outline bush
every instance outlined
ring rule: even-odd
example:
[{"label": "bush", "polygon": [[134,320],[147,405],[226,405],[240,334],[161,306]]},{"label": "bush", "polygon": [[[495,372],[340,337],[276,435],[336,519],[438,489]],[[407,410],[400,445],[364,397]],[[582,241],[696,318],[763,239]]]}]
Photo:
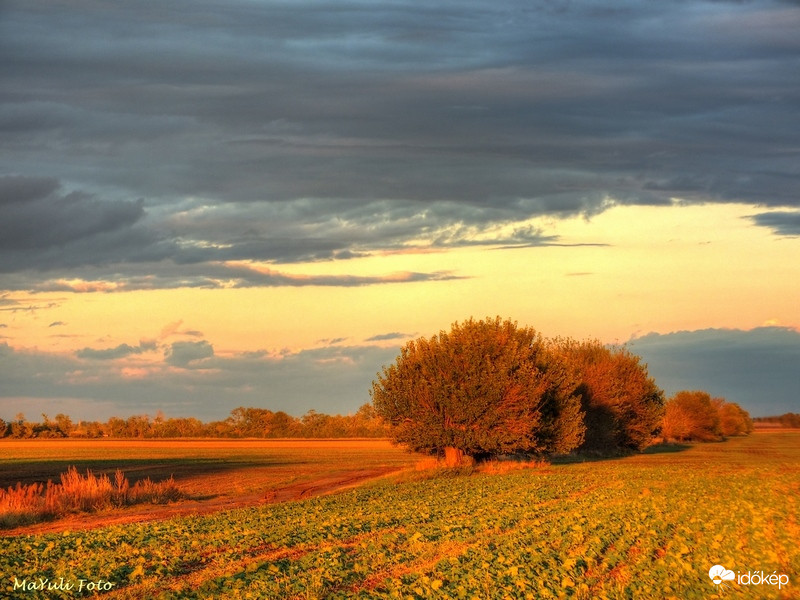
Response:
[{"label": "bush", "polygon": [[664,438],[682,441],[715,441],[729,436],[750,434],[753,430],[753,422],[748,412],[742,409],[738,404],[726,402],[723,398],[712,398],[706,391],[680,391],[666,405],[662,428]]},{"label": "bush", "polygon": [[666,403],[662,432],[665,437],[681,441],[693,440],[698,441],[713,441],[721,438],[720,423],[718,410],[709,394],[703,391],[680,391]]}]

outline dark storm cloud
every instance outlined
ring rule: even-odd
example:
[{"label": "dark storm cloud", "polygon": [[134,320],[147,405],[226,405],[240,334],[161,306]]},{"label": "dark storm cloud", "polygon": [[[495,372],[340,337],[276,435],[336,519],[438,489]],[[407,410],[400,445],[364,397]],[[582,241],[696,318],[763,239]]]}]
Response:
[{"label": "dark storm cloud", "polygon": [[732,402],[736,402],[756,417],[800,411],[800,405],[797,393],[797,367],[800,363],[800,333],[796,329],[777,327],[761,327],[749,331],[721,329],[679,332],[667,334],[650,334],[631,340],[628,345],[633,352],[641,356],[648,365],[650,374],[669,396],[680,390],[704,390],[715,396],[721,396]]},{"label": "dark storm cloud", "polygon": [[41,178],[18,176],[5,176],[0,178],[0,206],[15,204],[23,204],[46,197],[55,192],[59,185],[58,181],[53,178]]},{"label": "dark storm cloud", "polygon": [[349,258],[413,243],[442,247],[473,244],[530,245],[556,241],[523,226],[530,216],[594,215],[615,204],[668,205],[673,197],[696,202],[735,202],[790,209],[797,207],[800,86],[795,67],[800,48],[800,9],[796,4],[762,0],[750,2],[442,2],[374,2],[261,3],[172,0],[148,8],[136,3],[5,1],[0,20],[0,159],[4,174],[0,221],[0,272],[21,274],[17,285],[29,290],[43,271],[58,271],[61,278],[83,278],[82,268],[107,265],[97,277],[126,276],[135,265],[146,265],[156,286],[178,281],[168,271],[179,265],[215,266],[215,261],[254,259],[278,263]]},{"label": "dark storm cloud", "polygon": [[130,202],[105,202],[85,193],[75,192],[62,195],[56,192],[57,184],[51,179],[24,178],[16,176],[0,177],[0,253],[9,253],[34,251],[58,247],[128,227],[144,216],[142,201]]},{"label": "dark storm cloud", "polygon": [[787,211],[774,211],[776,212],[761,213],[751,217],[754,223],[772,229],[775,234],[788,236],[796,236],[800,235],[800,211],[791,212]]}]

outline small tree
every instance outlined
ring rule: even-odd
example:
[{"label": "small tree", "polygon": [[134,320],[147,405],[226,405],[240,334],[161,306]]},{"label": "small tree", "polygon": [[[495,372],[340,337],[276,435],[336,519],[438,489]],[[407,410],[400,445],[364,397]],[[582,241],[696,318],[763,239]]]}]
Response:
[{"label": "small tree", "polygon": [[647,366],[640,362],[640,358],[624,348],[610,349],[597,341],[578,342],[568,339],[559,339],[554,342],[554,349],[579,381],[578,391],[581,395],[582,409],[585,413],[586,435],[580,450],[605,452],[616,450],[641,450],[650,442],[660,425],[663,414],[664,396],[648,373]]},{"label": "small tree", "polygon": [[712,441],[720,439],[720,421],[717,406],[708,393],[703,391],[680,391],[666,403],[662,431],[665,437],[680,440]]},{"label": "small tree", "polygon": [[575,386],[563,365],[553,360],[549,349],[534,330],[497,318],[478,321],[470,319],[428,339],[420,338],[405,344],[394,364],[384,368],[373,383],[371,393],[376,412],[393,426],[394,441],[407,444],[412,450],[445,455],[449,464],[458,464],[464,455],[476,457],[515,452],[553,453],[570,451],[582,443],[584,430],[579,397],[574,394]]}]

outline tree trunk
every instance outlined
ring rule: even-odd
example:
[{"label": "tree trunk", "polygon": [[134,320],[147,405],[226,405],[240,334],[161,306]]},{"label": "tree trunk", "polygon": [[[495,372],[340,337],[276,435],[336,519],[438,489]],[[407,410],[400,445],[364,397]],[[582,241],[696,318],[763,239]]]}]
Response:
[{"label": "tree trunk", "polygon": [[462,465],[464,461],[464,451],[458,448],[452,447],[444,447],[445,457],[445,465],[448,467],[457,467]]}]

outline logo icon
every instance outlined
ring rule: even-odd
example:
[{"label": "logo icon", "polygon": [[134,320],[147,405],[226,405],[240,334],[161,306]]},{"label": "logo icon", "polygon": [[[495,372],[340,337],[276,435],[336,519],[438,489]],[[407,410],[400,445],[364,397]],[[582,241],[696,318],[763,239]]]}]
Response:
[{"label": "logo icon", "polygon": [[736,577],[733,571],[727,569],[721,565],[713,565],[709,571],[709,576],[715,585],[721,585],[722,588],[727,587],[726,581],[732,581]]}]

